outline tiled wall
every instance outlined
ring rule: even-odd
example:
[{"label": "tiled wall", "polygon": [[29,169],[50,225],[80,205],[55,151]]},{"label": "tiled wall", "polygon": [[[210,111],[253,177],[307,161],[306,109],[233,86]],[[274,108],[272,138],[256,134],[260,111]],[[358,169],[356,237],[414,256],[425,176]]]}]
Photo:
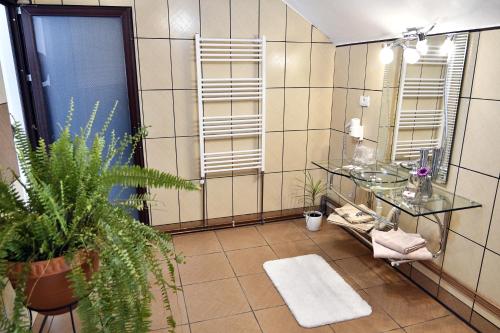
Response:
[{"label": "tiled wall", "polygon": [[[125,5],[134,7],[140,90],[144,123],[151,126],[146,144],[147,165],[196,181],[199,177],[199,159],[196,96],[194,34],[198,32],[204,37],[235,38],[253,38],[264,34],[268,40],[267,47],[267,131],[264,211],[279,211],[301,206],[301,200],[297,198],[299,184],[304,178],[304,170],[312,167],[310,160],[328,159],[335,48],[326,37],[280,0],[93,0],[62,0],[64,4],[113,5]],[[230,222],[231,216],[257,213],[259,209],[259,184],[257,174],[253,172],[210,178],[207,182],[209,219],[222,218]],[[159,191],[156,198],[161,202],[152,209],[152,224],[157,225],[182,223],[202,220],[202,192]],[[232,143],[233,147],[246,147],[247,141],[234,139]],[[61,0],[36,0],[36,3],[61,3]],[[244,103],[233,102],[231,112]],[[216,71],[223,72],[226,68],[221,65]],[[210,108],[222,108],[221,103]]]},{"label": "tiled wall", "polygon": [[[500,64],[498,58],[500,35],[499,29],[471,33],[455,136],[447,190],[482,203],[482,208],[463,211],[453,213],[445,256],[434,261],[438,268],[455,281],[451,283],[434,271],[418,263],[406,268],[406,273],[419,282],[425,279],[424,286],[437,297],[459,311],[461,316],[483,331],[498,331],[482,319],[484,318],[500,327],[500,314],[493,309],[487,309],[486,301],[500,308],[500,290],[497,285],[500,274],[500,198],[498,194],[500,170],[500,131]],[[357,99],[360,94],[371,94],[373,100],[380,99],[382,83],[379,65],[372,63],[378,61],[379,43],[371,43],[336,48],[332,118],[332,139],[330,151],[333,158],[342,156],[341,149],[344,145],[344,153],[352,147],[352,141],[348,138],[342,146],[344,120],[356,116],[366,120],[368,145],[376,140],[376,136],[370,136],[371,126],[378,126],[375,109],[371,114],[369,109],[360,108]],[[431,240],[431,247],[438,247],[438,228],[435,222],[427,218],[413,219],[403,213],[401,217],[403,230],[420,233]],[[342,192],[348,195],[354,192],[352,184],[347,181],[342,181]],[[478,297],[460,287],[456,282],[477,293]],[[373,72],[378,75],[372,82]],[[350,150],[346,155],[352,157]]]}]

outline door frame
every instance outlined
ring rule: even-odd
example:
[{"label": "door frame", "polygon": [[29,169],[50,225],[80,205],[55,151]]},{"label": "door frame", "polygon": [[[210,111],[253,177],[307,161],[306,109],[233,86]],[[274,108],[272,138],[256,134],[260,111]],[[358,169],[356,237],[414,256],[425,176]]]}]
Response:
[{"label": "door frame", "polygon": [[[26,125],[32,144],[36,144],[41,137],[47,142],[51,142],[48,119],[48,112],[46,106],[40,74],[40,66],[36,49],[33,21],[33,16],[72,16],[95,17],[116,17],[121,19],[122,26],[126,76],[129,105],[129,110],[132,135],[137,133],[142,126],[139,103],[133,23],[132,7],[84,6],[42,5],[22,5],[16,12],[12,7],[10,14],[20,18],[17,23],[19,34],[13,34],[13,40],[22,46],[16,48],[19,63],[25,64],[19,69],[21,81],[24,81],[24,86],[29,88],[29,94],[23,94],[25,101],[25,115]],[[134,152],[134,164],[145,167],[143,147],[144,142],[140,141]],[[140,221],[145,224],[150,224],[148,208],[146,207],[139,212]],[[137,194],[146,194],[146,189],[138,187]],[[28,81],[28,74],[32,76]]]}]

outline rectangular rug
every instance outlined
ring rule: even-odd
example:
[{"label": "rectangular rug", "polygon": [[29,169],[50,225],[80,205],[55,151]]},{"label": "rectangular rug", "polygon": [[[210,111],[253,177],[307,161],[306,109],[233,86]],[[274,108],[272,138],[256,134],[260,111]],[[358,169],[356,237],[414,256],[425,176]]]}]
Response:
[{"label": "rectangular rug", "polygon": [[283,298],[300,326],[307,328],[311,328],[370,315],[372,311],[371,307],[351,287],[321,256],[314,254],[269,261],[263,264],[264,269]]}]

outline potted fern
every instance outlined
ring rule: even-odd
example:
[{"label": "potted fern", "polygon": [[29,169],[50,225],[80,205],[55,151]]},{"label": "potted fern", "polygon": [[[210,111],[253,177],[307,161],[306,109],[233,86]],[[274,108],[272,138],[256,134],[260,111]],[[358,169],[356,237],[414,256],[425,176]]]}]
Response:
[{"label": "potted fern", "polygon": [[[111,196],[117,189],[134,188],[169,188],[196,190],[197,186],[190,182],[158,170],[143,168],[129,164],[132,156],[126,152],[134,149],[145,135],[145,131],[119,139],[110,128],[113,111],[101,129],[94,131],[93,124],[98,108],[97,104],[87,125],[75,135],[69,132],[74,107],[72,103],[67,122],[56,141],[48,145],[42,139],[34,149],[19,124],[14,125],[14,134],[19,161],[25,180],[17,179],[26,194],[24,198],[8,182],[0,181],[0,292],[4,292],[10,279],[15,291],[14,306],[7,317],[4,303],[0,305],[0,332],[30,332],[30,324],[25,311],[26,305],[44,314],[56,314],[65,311],[64,307],[77,302],[77,310],[84,332],[149,332],[152,295],[150,290],[153,283],[160,288],[164,307],[169,314],[170,308],[167,290],[176,289],[174,278],[174,262],[183,260],[174,253],[171,237],[137,221],[130,211],[144,209],[146,204],[155,200],[150,194],[136,194],[124,199],[123,195]],[[168,320],[171,332],[175,329],[175,323],[170,313]],[[163,276],[161,264],[169,267],[170,276]]]},{"label": "potted fern", "polygon": [[319,201],[321,197],[326,191],[326,186],[323,181],[319,180],[315,180],[310,171],[306,171],[306,176],[303,189],[304,189],[304,215],[307,229],[310,231],[316,231],[320,230],[323,216],[322,212],[318,210]]}]

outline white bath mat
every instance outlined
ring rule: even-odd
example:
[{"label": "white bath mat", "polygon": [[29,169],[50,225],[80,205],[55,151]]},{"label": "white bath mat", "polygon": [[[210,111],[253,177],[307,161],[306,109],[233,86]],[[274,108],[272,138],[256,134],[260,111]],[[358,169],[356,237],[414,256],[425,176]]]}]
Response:
[{"label": "white bath mat", "polygon": [[268,261],[263,264],[264,269],[275,285],[299,324],[303,327],[310,328],[370,315],[372,311],[371,307],[365,302],[323,258],[315,254],[307,255],[283,259]]}]

